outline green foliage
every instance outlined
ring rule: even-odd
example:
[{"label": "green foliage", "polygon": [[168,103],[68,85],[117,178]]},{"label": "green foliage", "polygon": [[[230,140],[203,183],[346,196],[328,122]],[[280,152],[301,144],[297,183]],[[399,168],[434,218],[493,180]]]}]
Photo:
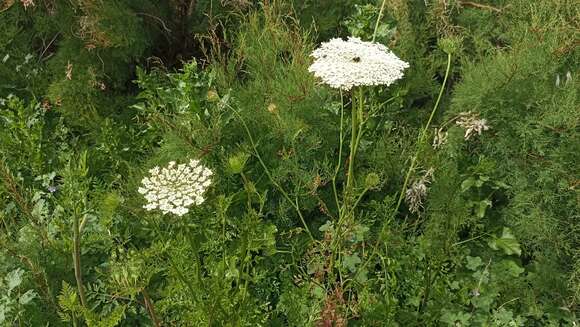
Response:
[{"label": "green foliage", "polygon": [[[577,8],[568,1],[308,1],[82,1],[38,0],[25,8],[26,1],[0,0],[0,324],[26,326],[529,326],[571,326],[579,324],[580,280],[578,177],[578,87]],[[310,54],[320,40],[351,35],[383,43],[411,65],[404,78],[389,87],[366,88],[358,94],[328,89],[309,74]],[[146,200],[138,190],[149,169],[175,161],[178,165],[197,158],[214,173],[203,203],[181,217],[145,210]],[[352,107],[362,103],[362,134],[350,163]],[[488,129],[467,131],[459,122],[470,114],[484,120]],[[407,200],[408,189],[423,184],[426,192],[418,198]]]},{"label": "green foliage", "polygon": [[2,296],[0,299],[0,323],[10,325],[24,318],[25,309],[24,306],[33,304],[31,303],[37,295],[33,289],[23,292],[18,289],[22,282],[22,278],[25,272],[21,269],[17,268],[6,275],[0,284],[0,289],[2,292]]}]

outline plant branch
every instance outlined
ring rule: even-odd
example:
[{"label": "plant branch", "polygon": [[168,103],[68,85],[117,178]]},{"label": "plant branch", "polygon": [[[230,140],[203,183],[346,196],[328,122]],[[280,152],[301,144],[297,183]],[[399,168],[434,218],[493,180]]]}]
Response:
[{"label": "plant branch", "polygon": [[160,327],[161,325],[157,316],[155,310],[154,306],[146,289],[144,288],[142,289],[142,293],[144,300],[145,306],[149,314],[151,319],[156,327]]},{"label": "plant branch", "polygon": [[408,185],[409,180],[412,173],[418,160],[419,156],[420,148],[425,140],[426,138],[432,121],[438,108],[447,83],[451,65],[451,54],[448,54],[446,70],[444,80],[441,87],[435,104],[428,120],[421,133],[416,147],[416,151],[412,159],[411,164],[409,168],[405,177],[404,183],[399,194],[399,197],[394,211],[397,212],[400,206],[405,195],[405,191]]},{"label": "plant branch", "polygon": [[360,139],[357,134],[362,133],[362,115],[364,104],[364,96],[363,92],[362,87],[358,88],[357,101],[355,106],[354,100],[351,105],[351,135],[350,152],[348,166],[348,170],[347,183],[345,191],[345,201],[350,202],[348,199],[352,194],[352,190],[354,186],[354,169],[356,153]]},{"label": "plant branch", "polygon": [[80,299],[82,306],[86,308],[87,306],[83,283],[81,267],[81,239],[79,221],[80,220],[79,215],[75,212],[73,219],[73,253],[74,269],[75,277]]},{"label": "plant branch", "polygon": [[265,164],[257,149],[257,147],[254,141],[251,133],[248,126],[242,116],[231,106],[226,104],[234,113],[240,120],[244,128],[253,149],[254,153],[260,164],[264,170],[270,181],[282,194],[285,199],[290,203],[297,213],[304,227],[311,240],[315,240],[309,228],[308,227],[300,209],[289,196],[288,194],[279,183],[275,181],[268,168]]},{"label": "plant branch", "polygon": [[476,8],[488,10],[493,11],[499,13],[501,13],[501,9],[491,6],[477,3],[469,1],[458,1],[459,4],[463,6],[470,6]]}]

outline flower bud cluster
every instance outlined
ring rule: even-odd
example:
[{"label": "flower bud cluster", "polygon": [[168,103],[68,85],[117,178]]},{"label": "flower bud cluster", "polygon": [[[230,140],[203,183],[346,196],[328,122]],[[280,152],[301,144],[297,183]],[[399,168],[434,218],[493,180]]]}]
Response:
[{"label": "flower bud cluster", "polygon": [[178,164],[174,161],[169,162],[168,166],[163,168],[155,167],[149,170],[150,176],[142,179],[142,186],[138,190],[139,193],[143,194],[148,203],[143,207],[150,211],[156,209],[161,210],[164,214],[170,213],[181,216],[189,212],[189,207],[193,205],[199,205],[203,203],[204,199],[203,195],[207,187],[211,186],[211,181],[212,171],[200,164],[199,160],[192,159],[188,164]]}]

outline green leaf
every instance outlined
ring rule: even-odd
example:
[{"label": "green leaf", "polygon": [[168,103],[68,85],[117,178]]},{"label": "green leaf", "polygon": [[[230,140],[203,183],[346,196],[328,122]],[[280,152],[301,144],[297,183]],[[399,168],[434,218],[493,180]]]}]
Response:
[{"label": "green leaf", "polygon": [[9,272],[5,278],[7,283],[8,291],[9,292],[11,291],[20,285],[22,281],[22,275],[24,274],[24,270],[18,268],[14,270],[10,272]]},{"label": "green leaf", "polygon": [[28,290],[28,291],[21,295],[19,299],[19,303],[22,305],[26,305],[27,304],[34,299],[37,295],[35,291],[33,290]]},{"label": "green leaf", "polygon": [[466,259],[467,259],[467,263],[466,267],[471,270],[474,271],[476,271],[482,264],[483,263],[480,257],[475,257],[467,256]]},{"label": "green leaf", "polygon": [[461,191],[464,192],[471,188],[471,187],[475,185],[476,181],[475,178],[471,177],[469,177],[469,178],[463,181],[461,185]]},{"label": "green leaf", "polygon": [[362,284],[368,281],[368,269],[364,268],[357,273],[355,280],[356,278],[356,281]]},{"label": "green leaf", "polygon": [[351,272],[356,272],[356,266],[362,262],[358,254],[355,253],[351,255],[345,255],[343,258],[342,262],[342,266],[347,269]]},{"label": "green leaf", "polygon": [[483,218],[485,215],[487,208],[492,206],[492,202],[489,200],[482,200],[484,201],[480,201],[478,206],[477,209],[477,215],[479,218]]},{"label": "green leaf", "polygon": [[363,242],[365,237],[365,236],[369,230],[370,229],[366,226],[360,225],[355,225],[353,229],[352,239],[351,241],[355,243]]},{"label": "green leaf", "polygon": [[324,263],[318,260],[314,261],[308,262],[307,267],[307,273],[310,274],[314,274],[324,269]]},{"label": "green leaf", "polygon": [[488,244],[492,249],[497,250],[501,249],[508,255],[517,254],[518,256],[521,255],[521,249],[520,244],[512,233],[510,229],[504,226],[501,238],[494,237],[493,239],[488,242]]},{"label": "green leaf", "polygon": [[321,299],[325,297],[326,293],[325,289],[318,285],[317,285],[313,287],[312,292],[312,293],[316,298]]},{"label": "green leaf", "polygon": [[319,227],[319,231],[324,232],[328,232],[333,233],[334,231],[333,222],[332,222],[328,220],[324,224]]},{"label": "green leaf", "polygon": [[469,326],[469,321],[471,318],[471,314],[470,314],[466,312],[452,312],[445,309],[444,308],[444,312],[441,317],[441,321],[442,323],[446,323],[448,326],[452,326],[456,327],[461,326]]},{"label": "green leaf", "polygon": [[502,260],[497,268],[497,270],[504,274],[506,273],[511,277],[517,277],[525,271],[525,269],[521,267],[515,262],[512,260]]}]

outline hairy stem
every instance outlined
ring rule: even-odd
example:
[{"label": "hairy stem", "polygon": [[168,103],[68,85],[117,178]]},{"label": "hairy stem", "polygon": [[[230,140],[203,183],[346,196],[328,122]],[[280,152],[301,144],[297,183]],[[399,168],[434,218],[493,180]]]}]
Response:
[{"label": "hairy stem", "polygon": [[351,191],[354,175],[355,146],[356,138],[358,129],[357,122],[357,109],[355,105],[354,100],[352,104],[351,115],[351,135],[350,150],[348,168],[346,190],[347,198]]}]

